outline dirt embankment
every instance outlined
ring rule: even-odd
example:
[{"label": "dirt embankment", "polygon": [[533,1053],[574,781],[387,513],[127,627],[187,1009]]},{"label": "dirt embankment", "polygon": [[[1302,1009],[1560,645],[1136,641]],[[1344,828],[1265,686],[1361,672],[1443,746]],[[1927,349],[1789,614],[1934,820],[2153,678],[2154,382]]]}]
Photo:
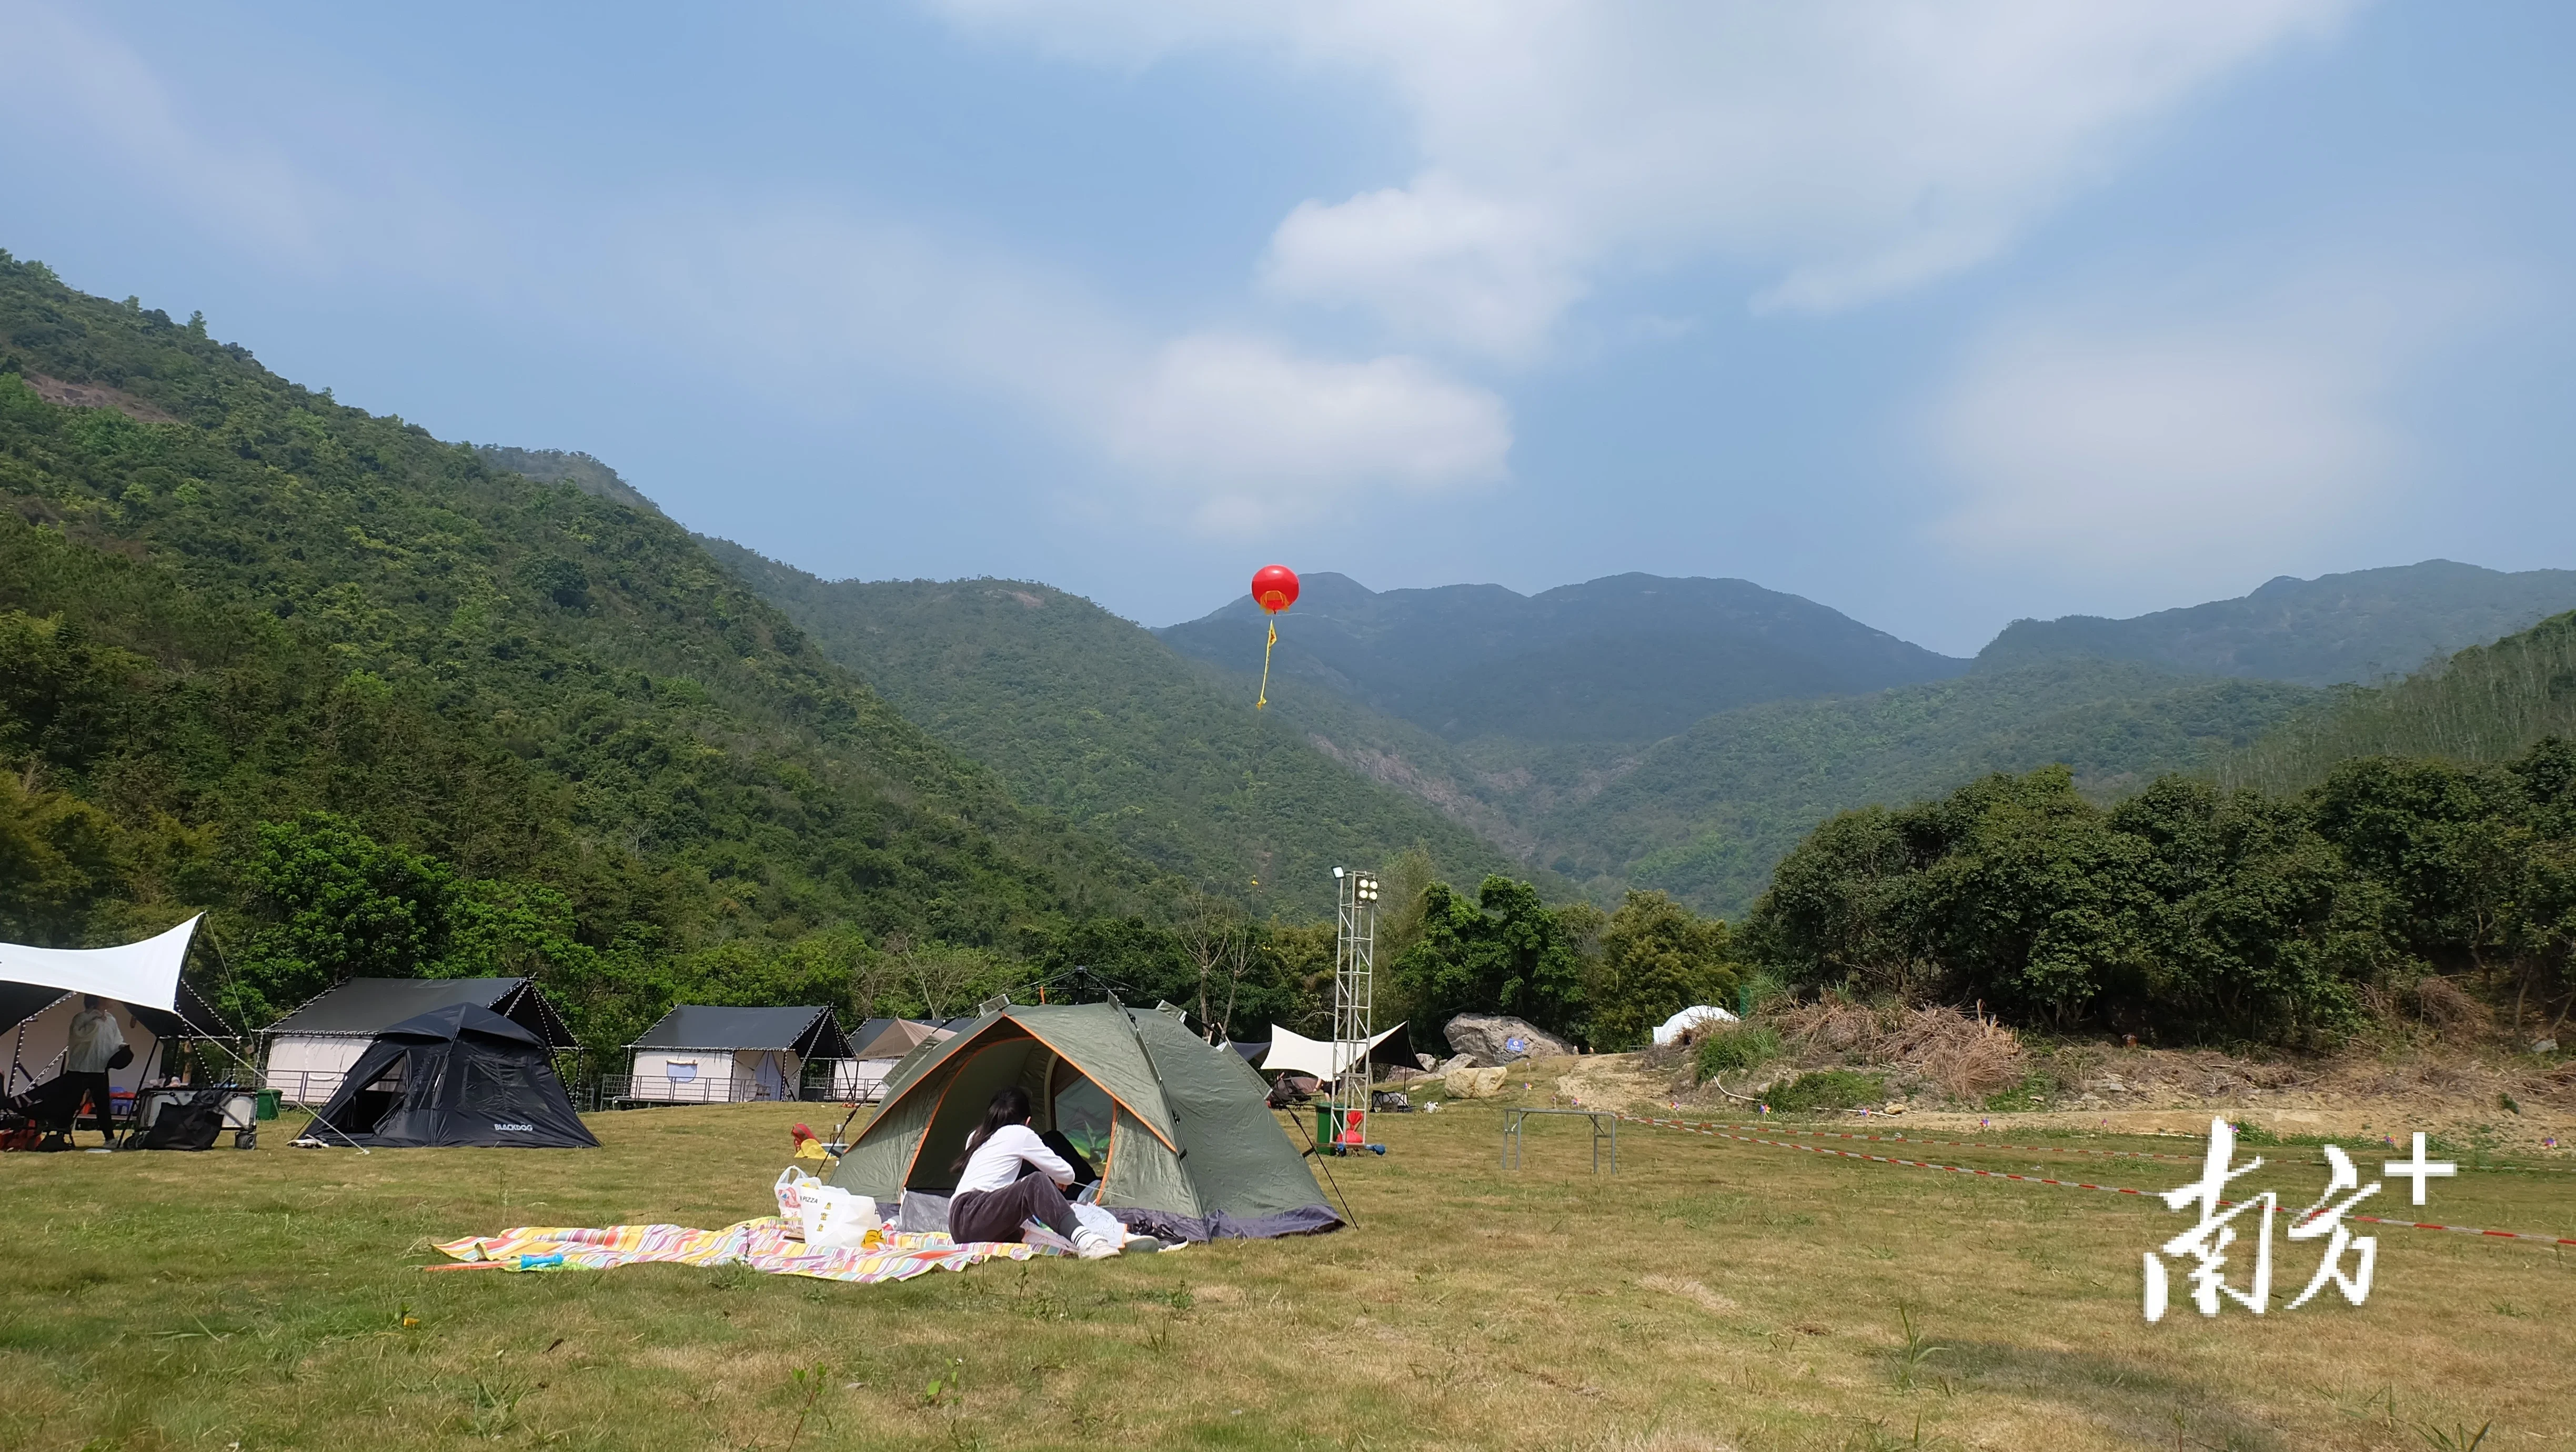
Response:
[{"label": "dirt embankment", "polygon": [[[2204,1133],[2213,1115],[2284,1136],[2378,1137],[2422,1130],[2518,1156],[2576,1155],[2576,1058],[2426,1036],[2397,1036],[2321,1056],[2236,1055],[2209,1049],[2174,1050],[2105,1042],[2034,1043],[1973,1015],[1949,1009],[1877,1010],[1831,1003],[1805,1005],[1765,1019],[1781,1043],[1770,1061],[1700,1083],[1692,1047],[1547,1060],[1531,1065],[1527,1080],[1567,1100],[1731,1118],[1750,1117],[1768,1092],[1819,1069],[1851,1069],[1884,1079],[1888,1098],[1871,1112],[1934,1130],[1972,1129],[1995,1122],[2134,1133]],[[1827,1111],[1824,1117],[1859,1120],[1857,1111]]]},{"label": "dirt embankment", "polygon": [[91,408],[104,407],[113,408],[142,423],[173,423],[179,421],[175,416],[128,393],[102,385],[70,382],[35,373],[21,374],[26,384],[41,398],[58,405]]}]

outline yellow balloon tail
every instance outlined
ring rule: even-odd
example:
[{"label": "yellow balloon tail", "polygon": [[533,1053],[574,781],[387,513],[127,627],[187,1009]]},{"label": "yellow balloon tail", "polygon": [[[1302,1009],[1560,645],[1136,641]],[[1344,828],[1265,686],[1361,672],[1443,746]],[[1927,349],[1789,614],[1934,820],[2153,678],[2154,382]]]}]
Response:
[{"label": "yellow balloon tail", "polygon": [[1270,672],[1271,654],[1278,639],[1274,620],[1269,626],[1265,645],[1264,664],[1259,695],[1256,701],[1256,711],[1266,707],[1266,691],[1267,677]]}]

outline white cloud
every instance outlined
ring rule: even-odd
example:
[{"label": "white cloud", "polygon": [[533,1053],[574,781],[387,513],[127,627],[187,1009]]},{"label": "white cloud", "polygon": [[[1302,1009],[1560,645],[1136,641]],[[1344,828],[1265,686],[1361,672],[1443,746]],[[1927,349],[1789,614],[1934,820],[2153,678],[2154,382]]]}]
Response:
[{"label": "white cloud", "polygon": [[1296,208],[1279,227],[1264,266],[1264,283],[1282,295],[1328,304],[1356,304],[1374,309],[1405,334],[1447,339],[1502,356],[1526,356],[1584,289],[1574,250],[1545,214],[1500,205],[1433,175],[1405,189],[1385,188],[1330,207],[1310,200]]},{"label": "white cloud", "polygon": [[1930,415],[1930,444],[1963,489],[1954,509],[1935,526],[1935,536],[1983,565],[2009,565],[2032,576],[2088,580],[2108,590],[2151,580],[2159,596],[2178,598],[2175,585],[2220,588],[2331,558],[2333,547],[2374,524],[2409,464],[2406,441],[2389,416],[2402,377],[2461,310],[2463,294],[2444,295],[2439,280],[2332,270],[2260,297],[2156,298],[2117,309],[2075,308],[2002,327],[1970,349]]},{"label": "white cloud", "polygon": [[2361,0],[1676,0],[1595,5],[1572,0],[1334,0],[1284,5],[1195,0],[928,0],[963,24],[1021,35],[1069,56],[1137,65],[1192,47],[1227,45],[1268,51],[1292,64],[1354,67],[1382,77],[1414,114],[1422,165],[1400,185],[1299,204],[1278,229],[1262,273],[1282,296],[1373,308],[1402,334],[1517,358],[1540,349],[1557,318],[1609,270],[1709,256],[1773,271],[1757,307],[1847,309],[1992,258],[2072,192],[2105,173],[2140,130],[2209,83],[2298,39],[2328,34]]},{"label": "white cloud", "polygon": [[1513,433],[1499,398],[1409,356],[1331,359],[1248,334],[1201,332],[1160,340],[1095,300],[1077,281],[911,229],[784,213],[730,222],[713,233],[679,218],[640,226],[629,270],[652,296],[683,305],[692,331],[738,351],[735,368],[849,379],[855,370],[924,372],[1036,413],[1106,463],[1146,504],[1209,533],[1238,534],[1317,514],[1332,503],[1375,488],[1421,494],[1484,485],[1503,477]]},{"label": "white cloud", "polygon": [[1376,487],[1418,493],[1492,481],[1502,475],[1512,436],[1508,416],[1492,394],[1459,384],[1414,358],[1382,357],[1354,363],[1302,357],[1260,339],[1202,334],[1164,345],[1148,368],[1126,384],[1108,433],[1115,456],[1190,491],[1195,521],[1214,530],[1248,531],[1291,513],[1310,518],[1337,498]]},{"label": "white cloud", "polygon": [[782,207],[688,204],[657,215],[585,216],[578,244],[515,251],[478,205],[430,181],[395,144],[357,132],[369,164],[339,168],[228,137],[126,44],[50,10],[0,3],[0,117],[58,147],[72,136],[109,166],[183,201],[207,235],[309,268],[362,264],[403,279],[493,295],[498,275],[516,280],[509,306],[553,308],[576,327],[631,319],[642,347],[673,347],[694,361],[720,357],[739,379],[776,382],[784,398],[821,402],[889,376],[933,377],[1042,419],[1112,479],[1112,509],[1142,501],[1209,531],[1239,531],[1306,514],[1355,489],[1429,491],[1478,485],[1501,477],[1512,434],[1502,401],[1409,356],[1323,358],[1244,334],[1155,335],[1071,277],[916,227]]}]

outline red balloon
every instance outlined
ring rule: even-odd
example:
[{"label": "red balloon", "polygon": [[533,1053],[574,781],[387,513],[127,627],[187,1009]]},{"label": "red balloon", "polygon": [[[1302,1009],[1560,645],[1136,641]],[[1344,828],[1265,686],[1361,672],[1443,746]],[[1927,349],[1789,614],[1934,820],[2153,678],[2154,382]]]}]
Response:
[{"label": "red balloon", "polygon": [[1284,612],[1294,604],[1300,593],[1300,583],[1296,574],[1284,565],[1273,564],[1262,567],[1252,578],[1251,595],[1265,613],[1274,614]]}]

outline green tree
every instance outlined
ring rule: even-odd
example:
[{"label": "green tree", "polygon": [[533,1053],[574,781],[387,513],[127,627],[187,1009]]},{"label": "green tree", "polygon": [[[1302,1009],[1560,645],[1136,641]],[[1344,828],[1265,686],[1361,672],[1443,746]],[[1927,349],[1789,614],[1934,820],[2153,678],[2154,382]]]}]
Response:
[{"label": "green tree", "polygon": [[1420,936],[1395,960],[1391,976],[1414,1018],[1433,1031],[1461,1012],[1499,1012],[1518,1016],[1555,1033],[1580,1032],[1583,963],[1556,914],[1547,909],[1530,883],[1489,875],[1472,904],[1438,881],[1422,891]]},{"label": "green tree", "polygon": [[38,789],[26,775],[0,768],[0,931],[37,946],[80,946],[80,929],[96,899],[115,889],[119,876],[116,827],[106,814],[62,792]]},{"label": "green tree", "polygon": [[263,824],[245,875],[261,925],[235,964],[234,1007],[252,1023],[265,1023],[345,977],[409,977],[440,976],[451,939],[449,908],[458,887],[447,864],[397,845],[379,842],[340,817],[312,812],[290,822]]},{"label": "green tree", "polygon": [[1728,1002],[1741,976],[1730,958],[1730,933],[1723,920],[1700,917],[1659,891],[1631,890],[1599,930],[1599,946],[1586,989],[1590,1041],[1597,1050],[1616,1051],[1642,1046],[1660,1023],[1691,1004]]}]

